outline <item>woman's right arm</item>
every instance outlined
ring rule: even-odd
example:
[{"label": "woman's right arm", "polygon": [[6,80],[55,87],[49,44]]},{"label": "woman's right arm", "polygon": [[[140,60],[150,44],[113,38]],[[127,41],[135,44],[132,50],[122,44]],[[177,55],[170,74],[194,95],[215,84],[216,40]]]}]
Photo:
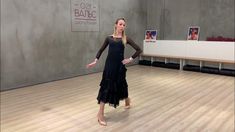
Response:
[{"label": "woman's right arm", "polygon": [[108,42],[108,38],[107,36],[102,46],[99,50],[96,55],[96,59],[98,60],[103,52],[106,48],[108,46],[109,40]]},{"label": "woman's right arm", "polygon": [[108,38],[107,36],[102,46],[97,53],[96,56],[95,60],[86,66],[88,68],[90,68],[96,65],[97,62],[101,55],[108,45],[109,41],[108,42]]}]

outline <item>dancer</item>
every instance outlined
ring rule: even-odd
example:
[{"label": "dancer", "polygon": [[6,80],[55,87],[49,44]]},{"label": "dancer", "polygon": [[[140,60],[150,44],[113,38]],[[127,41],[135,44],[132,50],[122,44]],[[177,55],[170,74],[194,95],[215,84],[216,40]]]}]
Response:
[{"label": "dancer", "polygon": [[[131,39],[125,35],[125,29],[126,23],[124,18],[118,18],[115,23],[114,27],[114,31],[112,35],[106,37],[106,38],[102,46],[99,50],[96,56],[96,59],[91,63],[87,65],[87,69],[95,66],[102,53],[106,48],[108,45],[109,47],[108,56],[107,56],[100,86],[100,88],[97,99],[98,100],[98,104],[100,104],[100,108],[98,113],[97,116],[99,124],[102,125],[106,126],[107,124],[104,117],[104,107],[106,103],[116,108],[119,104],[119,101],[125,99],[125,108],[130,108],[130,98],[128,98],[128,85],[126,81],[126,74],[127,68],[126,70],[125,64],[127,64],[133,61],[142,51],[138,45]],[[124,50],[127,45],[128,44],[133,47],[136,51],[133,55],[129,58],[124,59]]]}]

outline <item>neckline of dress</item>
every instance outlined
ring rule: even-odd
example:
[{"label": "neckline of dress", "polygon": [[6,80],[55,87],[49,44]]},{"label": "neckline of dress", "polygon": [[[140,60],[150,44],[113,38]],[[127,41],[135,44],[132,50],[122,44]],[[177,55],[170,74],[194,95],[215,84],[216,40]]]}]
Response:
[{"label": "neckline of dress", "polygon": [[122,39],[122,37],[116,37],[112,36],[112,38],[117,39]]}]

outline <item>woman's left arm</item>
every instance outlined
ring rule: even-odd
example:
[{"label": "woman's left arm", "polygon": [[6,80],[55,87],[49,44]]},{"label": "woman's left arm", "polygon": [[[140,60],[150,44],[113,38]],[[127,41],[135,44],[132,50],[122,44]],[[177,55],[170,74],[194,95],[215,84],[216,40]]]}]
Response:
[{"label": "woman's left arm", "polygon": [[127,43],[133,47],[136,51],[131,57],[134,59],[138,56],[139,56],[142,51],[140,48],[131,38],[127,37]]},{"label": "woman's left arm", "polygon": [[138,56],[139,56],[142,51],[140,48],[131,38],[127,37],[127,44],[131,45],[136,51],[129,59],[125,59],[121,62],[124,64],[130,63],[130,62]]}]

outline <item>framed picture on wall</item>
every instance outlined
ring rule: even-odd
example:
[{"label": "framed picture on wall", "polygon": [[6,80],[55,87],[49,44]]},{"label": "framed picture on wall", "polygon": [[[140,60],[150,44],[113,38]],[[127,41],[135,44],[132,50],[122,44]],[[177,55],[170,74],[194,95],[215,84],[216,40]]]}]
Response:
[{"label": "framed picture on wall", "polygon": [[200,27],[198,26],[190,26],[188,29],[187,40],[199,40]]},{"label": "framed picture on wall", "polygon": [[156,40],[157,38],[157,30],[146,30],[145,33],[145,40]]}]

